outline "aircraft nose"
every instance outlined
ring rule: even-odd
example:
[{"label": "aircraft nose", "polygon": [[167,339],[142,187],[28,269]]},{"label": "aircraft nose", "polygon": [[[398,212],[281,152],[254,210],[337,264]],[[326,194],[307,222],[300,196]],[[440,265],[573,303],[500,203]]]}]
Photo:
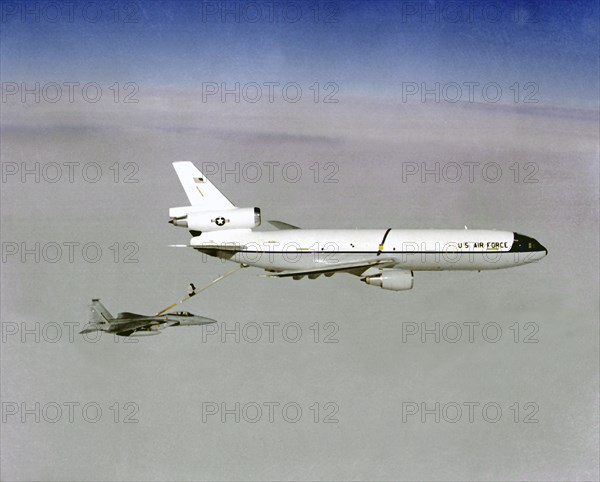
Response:
[{"label": "aircraft nose", "polygon": [[540,243],[536,240],[534,238],[533,242],[534,240],[535,249],[538,251],[544,251],[544,255],[545,257],[548,253],[548,251],[546,247],[545,247]]},{"label": "aircraft nose", "polygon": [[531,242],[531,247],[530,251],[531,251],[535,252],[535,256],[538,260],[543,258],[543,257],[547,256],[548,252],[548,250],[540,243],[534,238],[531,238],[532,244]]},{"label": "aircraft nose", "polygon": [[514,233],[514,240],[512,249],[519,252],[544,252],[544,256],[548,255],[548,250],[541,243],[535,239],[518,233]]},{"label": "aircraft nose", "polygon": [[212,319],[207,317],[199,317],[200,319],[201,324],[210,324],[217,323],[217,320]]}]

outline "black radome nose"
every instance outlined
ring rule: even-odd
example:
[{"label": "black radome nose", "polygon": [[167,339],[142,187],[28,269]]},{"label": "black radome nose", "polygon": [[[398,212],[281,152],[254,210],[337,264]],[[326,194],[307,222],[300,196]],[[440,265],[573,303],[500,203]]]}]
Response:
[{"label": "black radome nose", "polygon": [[543,250],[545,253],[545,257],[548,253],[548,250],[540,243],[536,240],[534,240],[535,242],[535,244],[539,251]]}]

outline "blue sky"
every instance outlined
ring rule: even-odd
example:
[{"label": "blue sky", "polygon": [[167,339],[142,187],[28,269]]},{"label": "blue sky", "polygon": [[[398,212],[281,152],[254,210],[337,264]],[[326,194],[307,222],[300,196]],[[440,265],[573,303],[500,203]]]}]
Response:
[{"label": "blue sky", "polygon": [[[56,21],[50,21],[56,14],[48,2],[3,2],[0,41],[2,81],[55,81],[136,82],[143,86],[191,88],[205,82],[337,82],[342,94],[400,95],[400,83],[496,82],[506,89],[515,82],[539,84],[540,97],[547,105],[585,107],[597,105],[598,83],[598,3],[584,1],[494,2],[347,1],[343,2],[283,1],[277,2],[153,1],[121,2],[117,12],[112,1],[77,3],[71,15],[64,5]],[[84,5],[91,4],[93,8],[83,12]],[[315,19],[315,5],[320,15]]]}]

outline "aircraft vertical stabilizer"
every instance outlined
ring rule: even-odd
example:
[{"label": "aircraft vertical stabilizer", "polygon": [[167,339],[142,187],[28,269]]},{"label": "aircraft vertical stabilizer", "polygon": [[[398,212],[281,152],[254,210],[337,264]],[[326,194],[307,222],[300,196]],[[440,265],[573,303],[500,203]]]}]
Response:
[{"label": "aircraft vertical stabilizer", "polygon": [[113,319],[113,317],[107,309],[103,305],[98,299],[92,299],[92,302],[89,307],[90,309],[90,322],[103,322],[108,321]]},{"label": "aircraft vertical stabilizer", "polygon": [[191,163],[193,162],[178,162],[172,163],[175,169],[191,205],[197,207],[207,210],[232,209],[236,207]]}]

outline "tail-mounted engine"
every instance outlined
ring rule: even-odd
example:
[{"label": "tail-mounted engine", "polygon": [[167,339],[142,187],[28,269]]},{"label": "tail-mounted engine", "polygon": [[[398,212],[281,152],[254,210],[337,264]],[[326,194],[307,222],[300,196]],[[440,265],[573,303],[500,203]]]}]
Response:
[{"label": "tail-mounted engine", "polygon": [[173,225],[186,228],[192,231],[199,231],[204,232],[211,231],[235,229],[251,229],[257,227],[261,224],[261,214],[259,208],[242,208],[226,209],[211,211],[201,210],[197,208],[194,211],[194,206],[171,208],[169,212],[171,218],[169,222]]}]

